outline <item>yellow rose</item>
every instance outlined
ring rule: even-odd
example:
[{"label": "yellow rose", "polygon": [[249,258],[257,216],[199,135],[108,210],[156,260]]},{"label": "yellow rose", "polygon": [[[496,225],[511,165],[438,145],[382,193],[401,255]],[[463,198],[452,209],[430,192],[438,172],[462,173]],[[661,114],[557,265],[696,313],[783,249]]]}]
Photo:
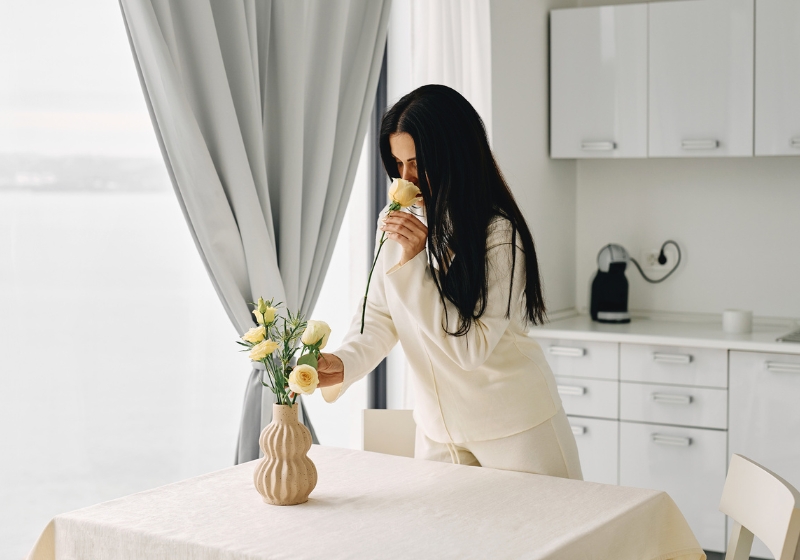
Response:
[{"label": "yellow rose", "polygon": [[259,325],[263,325],[272,323],[275,319],[276,309],[273,307],[264,306],[263,308],[258,308],[252,311]]},{"label": "yellow rose", "polygon": [[289,387],[295,394],[311,395],[319,384],[317,370],[310,365],[302,364],[295,367],[290,374],[288,381]]},{"label": "yellow rose", "polygon": [[267,357],[279,347],[278,343],[268,339],[259,343],[252,347],[249,354],[249,358],[253,361],[260,361]]},{"label": "yellow rose", "polygon": [[256,344],[262,341],[266,338],[266,330],[264,326],[250,328],[241,338],[245,341],[254,344]]},{"label": "yellow rose", "polygon": [[321,340],[322,341],[318,349],[322,349],[326,346],[331,330],[328,324],[322,321],[309,320],[305,330],[303,333],[301,340],[303,344],[310,346]]},{"label": "yellow rose", "polygon": [[421,194],[419,188],[411,182],[399,178],[395,178],[391,186],[389,192],[390,199],[404,208],[413,205],[417,196]]}]

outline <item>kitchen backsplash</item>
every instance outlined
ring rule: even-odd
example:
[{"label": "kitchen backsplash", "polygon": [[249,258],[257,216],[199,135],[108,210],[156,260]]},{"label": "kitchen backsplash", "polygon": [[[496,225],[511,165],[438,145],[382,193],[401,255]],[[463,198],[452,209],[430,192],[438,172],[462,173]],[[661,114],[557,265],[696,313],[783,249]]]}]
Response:
[{"label": "kitchen backsplash", "polygon": [[800,318],[800,157],[773,157],[769,158],[609,160],[582,160],[577,165],[577,230],[576,303],[580,310],[588,307],[590,281],[596,269],[595,256],[606,242],[621,243],[636,259],[645,250],[659,247],[664,240],[673,239],[681,245],[684,260],[674,275],[662,284],[648,285],[631,264],[627,273],[630,284],[629,308],[633,310],[702,313],[718,313],[727,308],[751,309],[757,316]]}]

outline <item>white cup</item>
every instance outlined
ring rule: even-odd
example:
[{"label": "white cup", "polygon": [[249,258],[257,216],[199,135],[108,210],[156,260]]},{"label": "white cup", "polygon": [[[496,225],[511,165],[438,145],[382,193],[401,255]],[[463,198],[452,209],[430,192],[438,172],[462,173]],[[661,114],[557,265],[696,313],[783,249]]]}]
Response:
[{"label": "white cup", "polygon": [[732,309],[728,309],[723,311],[722,320],[723,331],[732,334],[747,334],[752,332],[752,311]]}]

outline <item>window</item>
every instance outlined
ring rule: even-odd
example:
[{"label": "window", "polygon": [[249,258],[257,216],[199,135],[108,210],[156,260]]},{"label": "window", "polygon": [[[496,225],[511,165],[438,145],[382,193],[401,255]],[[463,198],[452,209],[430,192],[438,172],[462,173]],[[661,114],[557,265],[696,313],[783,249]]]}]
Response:
[{"label": "window", "polygon": [[[243,395],[249,368],[246,356],[237,352],[237,335],[219,301],[196,250],[164,168],[140,88],[118,5],[104,0],[76,0],[67,3],[50,0],[0,2],[0,558],[25,556],[46,524],[56,514],[228,466],[233,462]],[[333,326],[332,348],[344,333],[359,297],[341,298],[348,286],[361,287],[367,271],[350,271],[350,256],[365,237],[360,231],[348,236],[356,220],[350,211],[327,278],[352,279],[326,284],[314,317],[327,321]],[[358,447],[361,417],[349,407],[363,407],[356,390],[333,407],[314,394],[308,405],[322,443]],[[364,268],[363,251],[353,262]]]}]

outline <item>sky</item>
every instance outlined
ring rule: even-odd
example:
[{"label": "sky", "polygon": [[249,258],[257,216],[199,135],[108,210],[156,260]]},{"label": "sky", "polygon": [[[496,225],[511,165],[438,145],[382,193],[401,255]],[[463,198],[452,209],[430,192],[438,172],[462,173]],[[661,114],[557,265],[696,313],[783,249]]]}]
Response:
[{"label": "sky", "polygon": [[160,157],[133,61],[118,2],[109,0],[3,0],[0,4],[0,154],[17,153],[49,155],[74,155]]}]

